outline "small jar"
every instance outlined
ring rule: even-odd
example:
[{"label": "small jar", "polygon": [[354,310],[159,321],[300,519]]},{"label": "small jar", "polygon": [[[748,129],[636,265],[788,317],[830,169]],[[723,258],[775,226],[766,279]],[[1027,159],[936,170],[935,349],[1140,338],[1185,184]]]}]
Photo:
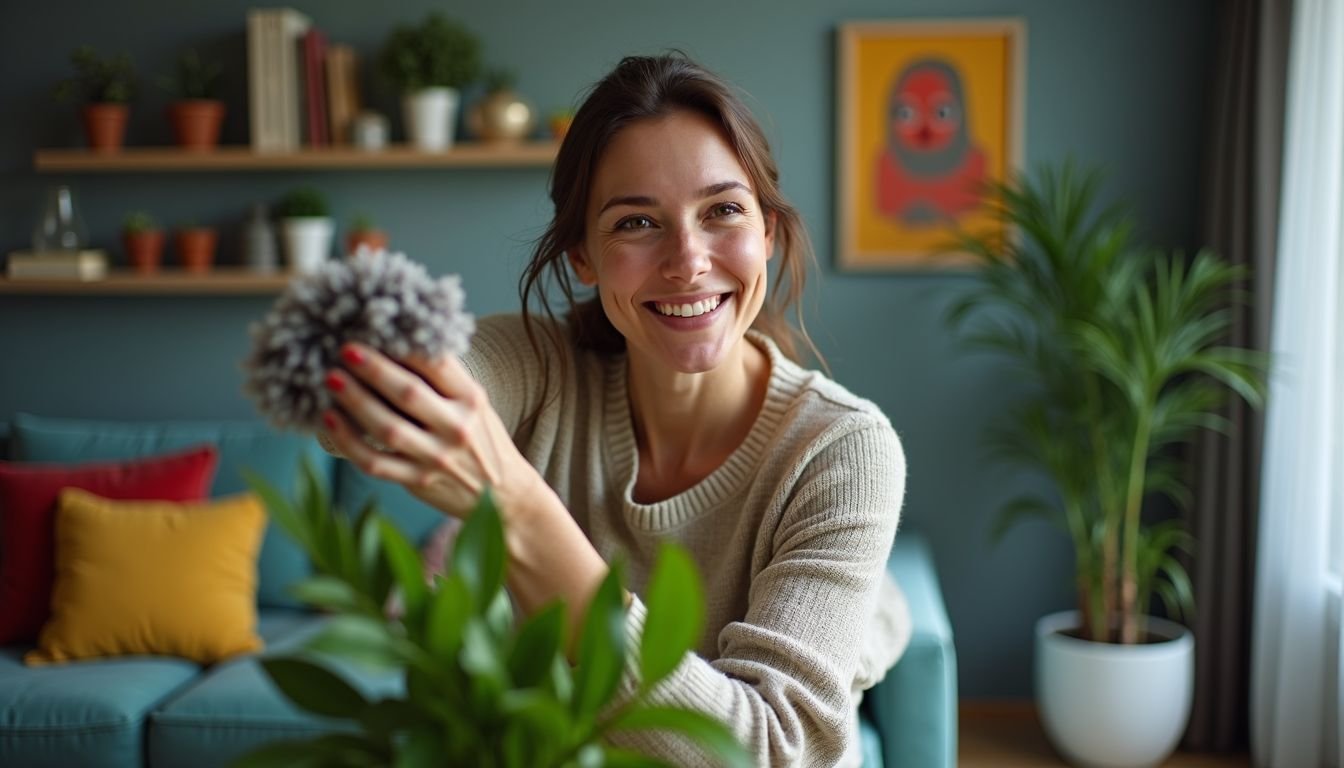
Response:
[{"label": "small jar", "polygon": [[352,134],[353,144],[360,149],[371,151],[376,151],[384,149],[388,143],[389,129],[388,120],[380,113],[369,111],[363,111],[355,116],[352,126]]}]

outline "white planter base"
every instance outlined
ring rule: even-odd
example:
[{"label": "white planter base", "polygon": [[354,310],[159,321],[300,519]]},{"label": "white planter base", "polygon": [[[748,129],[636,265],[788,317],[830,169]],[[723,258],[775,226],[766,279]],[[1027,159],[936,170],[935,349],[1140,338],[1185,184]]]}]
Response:
[{"label": "white planter base", "polygon": [[333,221],[328,218],[290,218],[282,220],[282,232],[287,260],[291,271],[300,274],[312,273],[321,267],[331,254],[334,229]]},{"label": "white planter base", "polygon": [[1168,639],[1163,642],[1129,646],[1090,642],[1058,633],[1079,626],[1076,610],[1044,616],[1036,624],[1036,692],[1042,723],[1053,746],[1073,765],[1089,768],[1140,768],[1159,764],[1173,752],[1186,728],[1192,702],[1194,667],[1194,640],[1189,630],[1179,624],[1155,618],[1148,619],[1149,632]]},{"label": "white planter base", "polygon": [[451,88],[427,88],[403,97],[403,114],[409,143],[421,151],[440,152],[448,150],[454,142],[456,117],[459,98],[458,92]]}]

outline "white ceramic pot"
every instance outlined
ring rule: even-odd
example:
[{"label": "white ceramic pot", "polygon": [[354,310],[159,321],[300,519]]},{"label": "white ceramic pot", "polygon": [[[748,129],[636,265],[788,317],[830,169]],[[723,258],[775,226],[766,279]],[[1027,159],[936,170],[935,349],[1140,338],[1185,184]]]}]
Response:
[{"label": "white ceramic pot", "polygon": [[1093,768],[1135,768],[1158,765],[1174,751],[1186,727],[1192,703],[1194,667],[1194,638],[1187,628],[1173,622],[1149,617],[1148,631],[1163,640],[1136,646],[1092,642],[1060,634],[1079,626],[1076,610],[1043,616],[1036,624],[1036,693],[1042,724],[1053,745],[1071,764]]},{"label": "white ceramic pot", "polygon": [[329,258],[332,248],[334,225],[330,218],[306,218],[287,218],[282,220],[282,231],[288,264],[293,272],[302,274],[314,272]]},{"label": "white ceramic pot", "polygon": [[403,114],[409,143],[423,151],[440,152],[449,149],[453,143],[459,95],[455,88],[435,87],[421,90],[403,97]]}]

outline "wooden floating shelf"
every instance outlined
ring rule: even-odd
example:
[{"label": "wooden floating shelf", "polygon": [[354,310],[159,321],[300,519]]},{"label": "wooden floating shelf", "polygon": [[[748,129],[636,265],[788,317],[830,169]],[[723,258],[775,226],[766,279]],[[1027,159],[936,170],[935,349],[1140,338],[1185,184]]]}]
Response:
[{"label": "wooden floating shelf", "polygon": [[217,267],[206,273],[190,273],[180,270],[164,270],[150,274],[141,274],[126,270],[111,270],[107,277],[99,280],[83,281],[72,279],[29,279],[15,280],[0,278],[0,294],[61,295],[261,295],[278,293],[286,287],[293,274],[286,272],[260,273],[237,267]]},{"label": "wooden floating shelf", "polygon": [[265,152],[242,146],[223,146],[207,151],[189,151],[176,147],[127,147],[115,153],[96,153],[86,149],[44,149],[35,151],[34,166],[40,172],[126,172],[330,170],[371,169],[402,169],[531,167],[548,168],[553,164],[559,145],[555,140],[519,143],[460,143],[441,153],[424,152],[404,145],[396,145],[374,151],[348,147],[308,148],[291,152]]}]

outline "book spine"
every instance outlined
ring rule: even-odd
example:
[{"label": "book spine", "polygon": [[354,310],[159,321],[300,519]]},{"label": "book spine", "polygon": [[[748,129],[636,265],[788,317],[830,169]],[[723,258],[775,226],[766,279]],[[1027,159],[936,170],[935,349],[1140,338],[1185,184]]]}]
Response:
[{"label": "book spine", "polygon": [[247,18],[248,91],[250,142],[253,149],[263,149],[263,136],[267,117],[265,113],[266,104],[264,83],[265,75],[262,53],[264,46],[263,11],[248,11]]}]

